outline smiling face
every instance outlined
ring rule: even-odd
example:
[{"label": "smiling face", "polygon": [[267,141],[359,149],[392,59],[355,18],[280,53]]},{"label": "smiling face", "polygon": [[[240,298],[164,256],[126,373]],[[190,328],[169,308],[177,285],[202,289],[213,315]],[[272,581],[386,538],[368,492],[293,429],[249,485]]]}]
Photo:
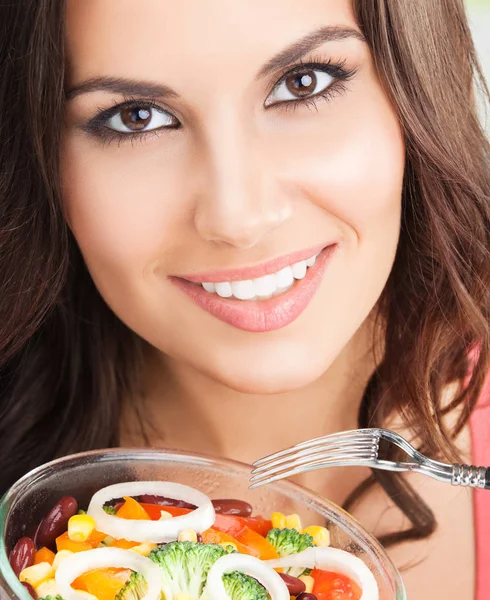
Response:
[{"label": "smiling face", "polygon": [[355,24],[349,0],[278,0],[235,2],[224,0],[187,0],[183,3],[147,0],[142,5],[131,0],[68,0],[67,43],[69,62],[66,128],[62,150],[63,195],[68,220],[95,283],[104,299],[121,320],[164,354],[235,389],[259,393],[283,391],[305,385],[319,377],[335,360],[374,308],[390,273],[399,237],[404,156],[403,140],[397,119],[377,77],[368,47]]}]

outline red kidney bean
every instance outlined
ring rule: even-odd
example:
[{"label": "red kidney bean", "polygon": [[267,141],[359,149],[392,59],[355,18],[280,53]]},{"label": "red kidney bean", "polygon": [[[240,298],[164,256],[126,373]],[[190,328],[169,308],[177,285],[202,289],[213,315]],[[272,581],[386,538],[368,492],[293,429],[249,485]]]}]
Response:
[{"label": "red kidney bean", "polygon": [[304,592],[297,596],[296,600],[317,600],[317,596],[311,593]]},{"label": "red kidney bean", "polygon": [[283,573],[279,573],[280,577],[282,578],[286,585],[291,596],[297,596],[300,594],[305,593],[306,588],[305,583],[297,578]]},{"label": "red kidney bean", "polygon": [[38,548],[45,546],[53,550],[55,549],[55,540],[66,531],[69,519],[77,513],[78,509],[78,504],[75,498],[67,496],[61,498],[53,507],[40,523],[35,536],[35,543]]},{"label": "red kidney bean", "polygon": [[247,517],[251,516],[253,510],[251,505],[245,501],[233,499],[216,499],[211,501],[215,509],[216,513],[226,515],[238,516],[243,517]]},{"label": "red kidney bean", "polygon": [[178,500],[156,495],[141,495],[137,498],[139,502],[164,506],[171,506],[181,508],[186,508],[192,510],[196,509],[196,506],[181,500]]},{"label": "red kidney bean", "polygon": [[18,577],[22,570],[33,565],[35,556],[36,548],[33,540],[28,537],[21,537],[10,554],[9,558],[9,562],[14,572]]},{"label": "red kidney bean", "polygon": [[32,585],[26,582],[22,582],[22,584],[34,600],[37,600],[38,598],[37,594]]}]

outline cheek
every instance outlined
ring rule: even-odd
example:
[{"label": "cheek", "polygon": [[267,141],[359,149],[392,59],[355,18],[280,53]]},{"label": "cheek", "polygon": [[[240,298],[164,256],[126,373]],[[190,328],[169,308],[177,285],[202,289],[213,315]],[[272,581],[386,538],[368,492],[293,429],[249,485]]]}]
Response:
[{"label": "cheek", "polygon": [[334,98],[330,106],[320,105],[319,110],[324,114],[324,118],[299,121],[293,156],[283,143],[282,168],[292,183],[301,188],[303,196],[308,198],[335,218],[347,236],[361,244],[369,240],[375,244],[374,234],[381,235],[377,243],[398,237],[405,158],[405,145],[396,115],[379,85],[374,85],[375,77],[373,73],[358,84],[354,93],[347,92],[344,97]]},{"label": "cheek", "polygon": [[178,233],[182,234],[180,223],[184,218],[186,207],[182,202],[172,202],[172,198],[181,197],[178,187],[179,175],[174,169],[167,172],[162,164],[154,165],[154,151],[144,147],[136,149],[128,142],[119,148],[104,148],[67,137],[64,142],[62,155],[63,195],[67,219],[93,278],[102,293],[106,296],[139,285],[153,265],[164,258]]}]

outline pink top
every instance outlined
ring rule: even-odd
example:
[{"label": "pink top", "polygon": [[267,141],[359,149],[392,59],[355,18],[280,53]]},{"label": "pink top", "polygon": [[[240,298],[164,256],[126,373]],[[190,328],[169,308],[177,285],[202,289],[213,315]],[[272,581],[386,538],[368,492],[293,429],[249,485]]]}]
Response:
[{"label": "pink top", "polygon": [[[488,566],[490,562],[490,491],[480,490],[475,490],[474,499],[477,569],[476,576],[476,600],[487,600],[490,596],[490,570]],[[473,452],[473,464],[480,466],[490,466],[490,377],[488,377],[479,405],[475,411],[471,421]]]}]

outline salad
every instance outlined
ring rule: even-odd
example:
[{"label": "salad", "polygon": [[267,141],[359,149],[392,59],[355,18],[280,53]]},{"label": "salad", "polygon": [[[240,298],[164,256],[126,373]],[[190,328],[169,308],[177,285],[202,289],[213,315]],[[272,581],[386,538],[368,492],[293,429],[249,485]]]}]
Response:
[{"label": "salad", "polygon": [[40,523],[34,536],[20,538],[8,556],[11,568],[34,600],[372,600],[379,600],[378,587],[374,576],[362,560],[345,551],[331,547],[328,530],[320,525],[303,528],[299,516],[274,513],[267,517],[253,515],[252,505],[240,500],[212,500],[198,490],[178,483],[157,481],[135,481],[108,486],[95,493],[85,511],[81,510],[75,498],[65,496],[58,501]]}]

